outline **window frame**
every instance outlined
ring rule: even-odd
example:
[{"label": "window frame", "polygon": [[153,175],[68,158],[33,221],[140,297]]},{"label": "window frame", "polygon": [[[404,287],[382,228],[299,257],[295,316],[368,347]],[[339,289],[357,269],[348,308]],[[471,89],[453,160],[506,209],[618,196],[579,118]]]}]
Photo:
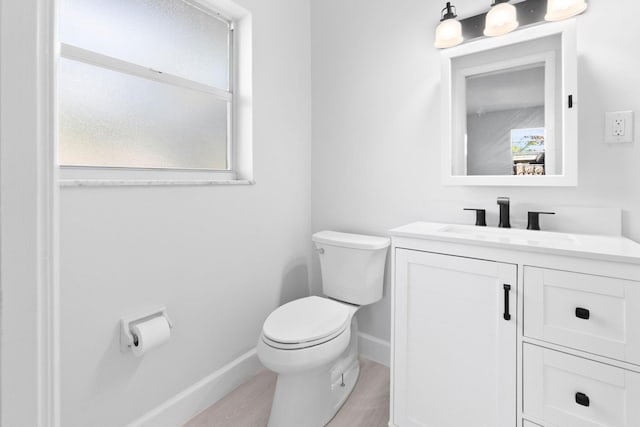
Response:
[{"label": "window frame", "polygon": [[[227,118],[227,130],[226,169],[151,167],[58,165],[59,169],[61,186],[203,185],[230,184],[253,184],[252,161],[252,149],[251,64],[251,14],[239,6],[224,0],[182,0],[191,6],[229,25],[229,78],[228,91],[189,79],[62,42],[58,39],[56,43],[56,76],[59,60],[62,58],[133,76],[210,94],[221,100],[229,103]],[[238,106],[239,92],[248,108]],[[56,89],[56,123],[58,123],[58,93]],[[60,28],[60,14],[58,13],[57,22]],[[56,126],[56,138],[60,129]],[[60,82],[56,79],[56,86]]]}]

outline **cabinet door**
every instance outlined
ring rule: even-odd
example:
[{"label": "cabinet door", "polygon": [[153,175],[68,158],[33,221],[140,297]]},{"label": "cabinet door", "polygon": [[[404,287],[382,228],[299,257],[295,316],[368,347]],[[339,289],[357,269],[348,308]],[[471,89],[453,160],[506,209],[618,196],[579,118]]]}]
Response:
[{"label": "cabinet door", "polygon": [[[516,423],[516,291],[517,269],[515,265],[396,248],[394,299],[393,421],[396,426],[447,427],[473,426],[478,427],[513,427]],[[510,310],[507,316],[507,302]]]}]

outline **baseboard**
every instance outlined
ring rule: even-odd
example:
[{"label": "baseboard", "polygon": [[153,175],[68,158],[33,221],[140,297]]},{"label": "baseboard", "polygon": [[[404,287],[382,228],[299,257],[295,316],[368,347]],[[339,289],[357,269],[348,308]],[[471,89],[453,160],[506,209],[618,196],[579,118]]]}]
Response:
[{"label": "baseboard", "polygon": [[[136,420],[127,425],[127,427],[179,427],[211,405],[219,400],[260,371],[263,367],[258,359],[254,348],[155,408]],[[390,364],[390,343],[366,333],[359,332],[359,351],[361,356],[386,366]]]},{"label": "baseboard", "polygon": [[131,423],[126,427],[180,427],[196,415],[226,395],[253,376],[262,368],[254,348],[188,388]]},{"label": "baseboard", "polygon": [[372,360],[385,366],[389,367],[390,363],[390,344],[389,342],[365,333],[359,332],[359,352],[362,357]]}]

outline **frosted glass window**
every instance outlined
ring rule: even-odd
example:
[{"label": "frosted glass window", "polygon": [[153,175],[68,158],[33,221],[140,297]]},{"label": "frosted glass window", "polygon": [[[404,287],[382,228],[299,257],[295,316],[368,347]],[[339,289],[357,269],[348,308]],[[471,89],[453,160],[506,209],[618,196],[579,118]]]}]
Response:
[{"label": "frosted glass window", "polygon": [[215,12],[191,0],[61,0],[60,38],[62,43],[59,67],[59,160],[63,166],[177,169],[197,169],[230,171],[230,156],[233,97],[230,60],[233,45],[231,23]]},{"label": "frosted glass window", "polygon": [[209,85],[225,90],[229,90],[230,50],[230,23],[216,17],[214,13],[182,0],[62,0],[60,35],[61,42],[108,56]]},{"label": "frosted glass window", "polygon": [[227,136],[229,103],[212,94],[143,78],[67,59],[61,58],[59,65],[59,77],[60,163],[64,165],[205,169],[227,169]]}]

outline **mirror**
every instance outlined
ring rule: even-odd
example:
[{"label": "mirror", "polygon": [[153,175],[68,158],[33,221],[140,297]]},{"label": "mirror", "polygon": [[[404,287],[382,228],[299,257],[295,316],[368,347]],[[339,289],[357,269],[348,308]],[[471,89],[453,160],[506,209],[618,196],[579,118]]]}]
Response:
[{"label": "mirror", "polygon": [[483,39],[443,51],[442,64],[444,111],[448,112],[443,133],[443,181],[450,185],[483,185],[564,186],[577,185],[577,130],[575,30],[573,21],[535,26],[500,37]]},{"label": "mirror", "polygon": [[[535,63],[525,66],[466,76],[466,131],[467,141],[466,170],[467,175],[542,175],[557,172],[546,163],[546,152],[549,148],[550,138],[545,138],[545,123],[550,123],[545,118],[545,96],[545,63]],[[551,161],[554,156],[548,156]]]}]

